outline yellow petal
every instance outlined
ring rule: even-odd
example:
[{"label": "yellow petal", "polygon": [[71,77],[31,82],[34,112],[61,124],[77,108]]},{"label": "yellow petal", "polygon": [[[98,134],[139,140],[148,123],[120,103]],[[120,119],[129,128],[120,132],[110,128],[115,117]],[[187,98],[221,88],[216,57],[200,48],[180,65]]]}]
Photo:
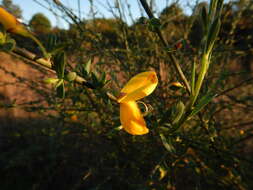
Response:
[{"label": "yellow petal", "polygon": [[146,125],[145,121],[137,104],[135,101],[130,101],[128,102],[120,103],[120,120],[124,130],[129,133],[133,135],[143,135],[149,132],[149,130],[146,126]]},{"label": "yellow petal", "polygon": [[20,34],[26,36],[27,36],[28,32],[24,26],[20,23],[18,21],[15,17],[16,16],[14,16],[5,10],[4,8],[0,7],[0,22],[8,32],[10,32]]},{"label": "yellow petal", "polygon": [[138,74],[129,80],[127,84],[125,85],[121,91],[120,96],[118,99],[119,104],[120,103],[123,102],[134,101],[138,100],[152,93],[156,87],[158,83],[158,81],[156,73],[153,71],[149,71],[147,72],[143,72]]}]

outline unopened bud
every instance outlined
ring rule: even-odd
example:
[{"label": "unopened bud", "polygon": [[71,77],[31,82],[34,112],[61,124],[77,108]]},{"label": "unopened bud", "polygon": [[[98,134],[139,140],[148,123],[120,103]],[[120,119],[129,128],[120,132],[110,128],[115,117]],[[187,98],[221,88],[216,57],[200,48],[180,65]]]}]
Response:
[{"label": "unopened bud", "polygon": [[66,77],[67,77],[67,80],[72,81],[74,81],[75,80],[77,75],[76,72],[69,72]]},{"label": "unopened bud", "polygon": [[172,82],[171,84],[170,82],[169,88],[172,90],[179,90],[180,88],[184,88],[184,86],[179,82]]}]

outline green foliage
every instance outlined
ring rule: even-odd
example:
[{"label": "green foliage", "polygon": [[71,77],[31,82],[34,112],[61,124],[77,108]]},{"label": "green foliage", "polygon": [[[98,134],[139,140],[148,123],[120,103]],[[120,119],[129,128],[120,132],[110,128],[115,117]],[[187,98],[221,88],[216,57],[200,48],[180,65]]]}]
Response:
[{"label": "green foliage", "polygon": [[183,115],[185,111],[185,106],[182,101],[179,101],[176,105],[175,110],[176,108],[176,112],[174,117],[173,118],[172,124],[174,125],[178,123]]},{"label": "green foliage", "polygon": [[172,19],[170,18],[174,17],[185,14],[183,12],[183,10],[178,3],[172,3],[171,5],[165,8],[161,11],[160,17],[163,18]]},{"label": "green foliage", "polygon": [[1,51],[10,52],[13,50],[16,44],[15,40],[12,39],[7,35],[5,30],[1,24],[0,25],[0,49]]},{"label": "green foliage", "polygon": [[172,144],[171,139],[170,137],[168,141],[165,136],[162,134],[160,134],[161,139],[164,146],[169,153],[175,153],[176,152],[175,149]]},{"label": "green foliage", "polygon": [[190,117],[194,116],[195,115],[199,112],[202,110],[200,109],[202,109],[215,98],[216,94],[212,93],[214,92],[210,92],[205,95],[203,96],[202,97],[194,108],[191,112],[189,116]]}]

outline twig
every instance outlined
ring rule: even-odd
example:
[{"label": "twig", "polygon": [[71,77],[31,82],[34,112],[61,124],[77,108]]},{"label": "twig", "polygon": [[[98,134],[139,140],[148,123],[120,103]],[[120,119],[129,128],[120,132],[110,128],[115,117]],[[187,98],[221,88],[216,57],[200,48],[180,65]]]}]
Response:
[{"label": "twig", "polygon": [[[52,62],[49,60],[44,59],[42,58],[36,59],[37,56],[34,54],[24,49],[18,47],[14,47],[16,48],[13,50],[14,53],[26,58],[27,59],[37,63],[42,66],[46,67],[48,69],[53,70],[52,67]],[[83,78],[80,76],[76,76],[75,81],[76,82],[80,84],[84,84],[88,82]]]},{"label": "twig", "polygon": [[[191,139],[181,136],[182,139],[189,143],[189,146],[195,149],[205,153],[209,154],[209,156],[212,156],[209,151],[210,150],[201,147],[202,144],[200,142],[194,141]],[[217,151],[220,153],[229,155],[237,158],[237,159],[245,161],[252,164],[253,162],[251,159],[248,159],[243,156],[237,154],[229,151],[230,150],[225,150],[220,148],[216,148],[216,152]]]},{"label": "twig", "polygon": [[253,123],[253,121],[248,121],[250,122],[246,122],[237,124],[227,127],[223,127],[222,129],[228,129],[235,128],[244,127],[250,125],[252,125]]},{"label": "twig", "polygon": [[[176,71],[180,77],[184,84],[187,90],[188,94],[192,93],[191,92],[191,89],[189,84],[180,66],[178,62],[174,56],[174,55],[168,52],[167,51],[170,60],[174,67],[175,67]],[[140,0],[140,4],[141,3],[143,7],[150,19],[155,18],[146,1],[147,0]],[[167,48],[168,46],[168,45],[161,32],[158,28],[155,28],[155,32],[156,32],[164,47]]]},{"label": "twig", "polygon": [[216,97],[216,98],[229,92],[230,91],[231,91],[242,86],[243,84],[253,80],[253,77],[250,78],[240,82],[239,84],[235,85],[235,86],[225,90],[219,93]]},{"label": "twig", "polygon": [[252,138],[253,138],[253,133],[249,133],[248,135],[232,143],[230,146],[231,147],[236,146],[234,145],[244,142],[242,141],[246,141]]}]

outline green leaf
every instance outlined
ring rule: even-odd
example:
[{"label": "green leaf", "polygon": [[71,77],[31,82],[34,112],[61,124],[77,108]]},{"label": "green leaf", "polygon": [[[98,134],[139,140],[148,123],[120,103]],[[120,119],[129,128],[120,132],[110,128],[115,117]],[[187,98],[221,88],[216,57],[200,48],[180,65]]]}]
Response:
[{"label": "green leaf", "polygon": [[161,139],[163,144],[167,151],[171,153],[175,153],[176,152],[174,146],[172,145],[171,138],[168,138],[168,141],[163,134],[160,134]]},{"label": "green leaf", "polygon": [[61,85],[63,85],[61,84],[65,81],[62,79],[58,79],[58,80],[55,84],[55,88],[57,88]]},{"label": "green leaf", "polygon": [[223,0],[218,0],[217,5],[217,10],[216,10],[218,13],[220,17],[222,11],[223,5]]},{"label": "green leaf", "polygon": [[4,43],[0,45],[0,48],[2,51],[9,52],[13,50],[15,48],[16,44],[15,40],[11,39],[8,40]]},{"label": "green leaf", "polygon": [[84,68],[88,76],[90,74],[91,68],[91,64],[92,62],[90,58],[89,61],[84,64]]},{"label": "green leaf", "polygon": [[57,89],[57,96],[60,98],[64,98],[65,96],[64,82],[63,82],[57,87],[56,91]]},{"label": "green leaf", "polygon": [[103,71],[100,79],[100,81],[103,85],[106,81],[106,73],[104,72]]},{"label": "green leaf", "polygon": [[212,49],[217,36],[218,36],[219,31],[220,29],[221,23],[219,18],[216,18],[212,24],[208,32],[208,34],[206,44],[206,52],[210,52]]},{"label": "green leaf", "polygon": [[209,7],[209,14],[208,12],[209,16],[209,20],[211,20],[211,16],[213,16],[213,14],[216,10],[218,0],[211,0]]},{"label": "green leaf", "polygon": [[66,59],[65,52],[62,51],[58,53],[53,57],[54,67],[55,70],[59,79],[63,79],[64,77],[64,72],[66,63]]},{"label": "green leaf", "polygon": [[189,118],[195,115],[199,112],[209,103],[214,99],[217,94],[215,94],[211,92],[209,93],[208,93],[204,96],[202,97],[198,103],[194,108],[191,113],[190,112]]},{"label": "green leaf", "polygon": [[99,84],[99,82],[98,75],[96,73],[92,72],[91,74],[92,82],[96,88]]},{"label": "green leaf", "polygon": [[176,112],[175,117],[172,123],[173,125],[177,123],[181,118],[185,111],[185,106],[182,101],[179,101],[176,106]]}]

